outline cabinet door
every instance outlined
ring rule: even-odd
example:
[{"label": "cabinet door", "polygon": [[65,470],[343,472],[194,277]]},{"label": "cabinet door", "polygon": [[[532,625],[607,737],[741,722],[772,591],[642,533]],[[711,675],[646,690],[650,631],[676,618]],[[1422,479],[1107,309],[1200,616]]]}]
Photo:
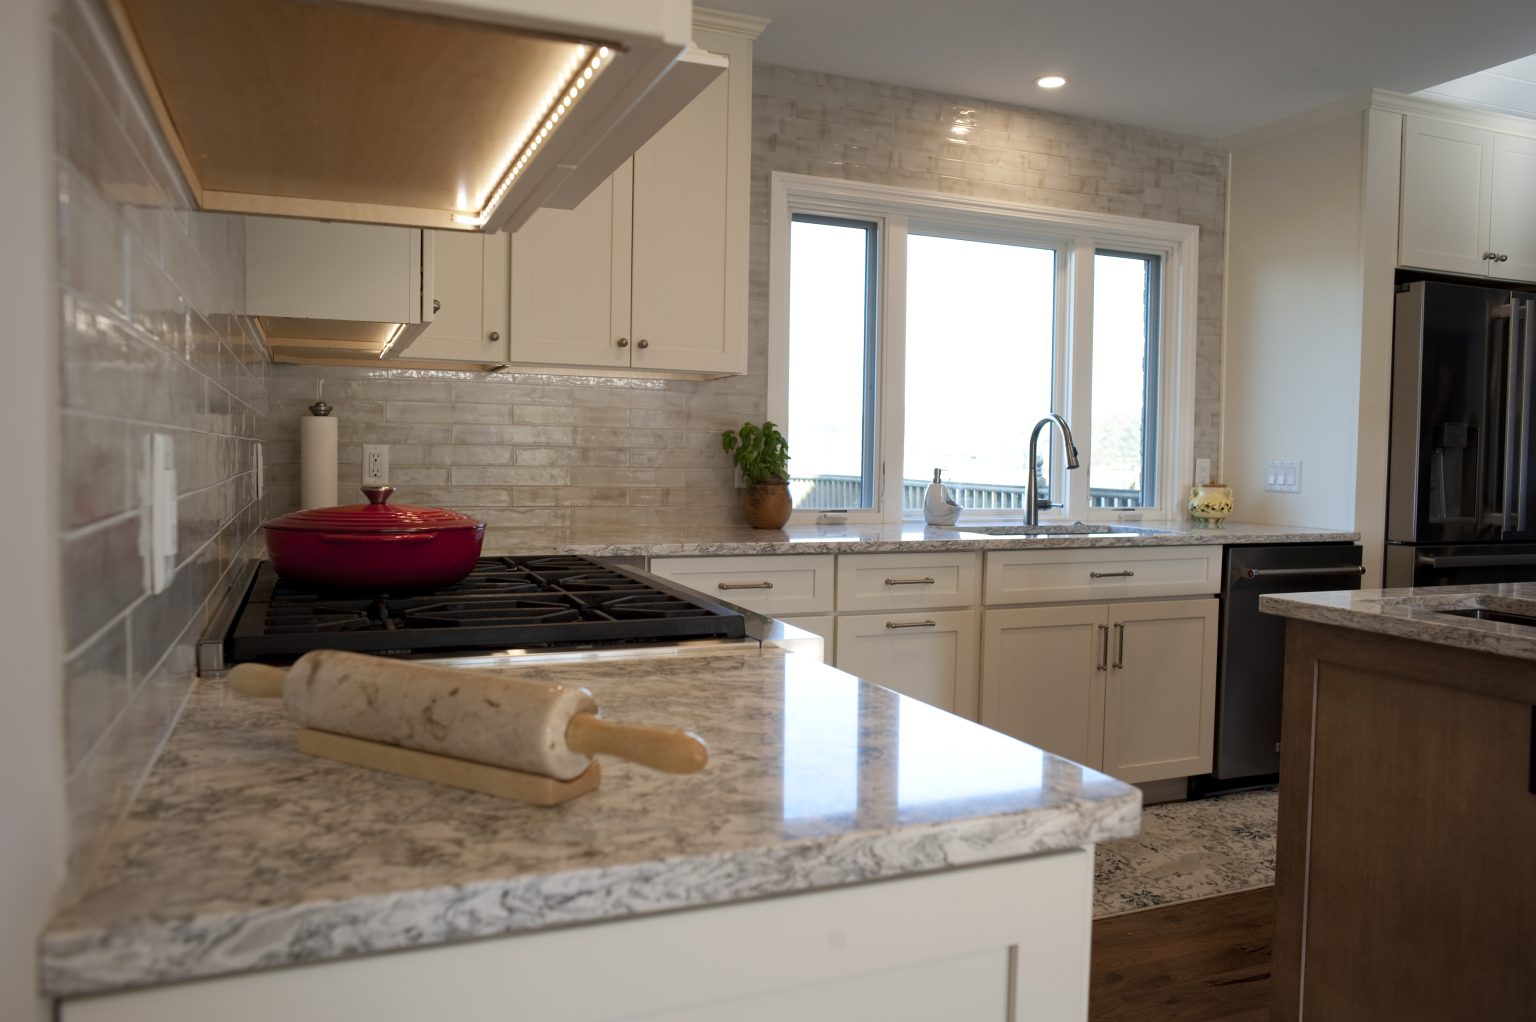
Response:
[{"label": "cabinet door", "polygon": [[1105,661],[1108,630],[1105,604],[985,610],[982,625],[981,723],[1078,763],[1097,768],[1103,758]]},{"label": "cabinet door", "polygon": [[1486,274],[1490,269],[1483,256],[1489,249],[1490,198],[1493,163],[1493,132],[1421,117],[1405,117],[1400,230],[1400,264],[1470,274]]},{"label": "cabinet door", "polygon": [[1211,769],[1214,720],[1218,599],[1113,604],[1109,606],[1110,642],[1110,668],[1106,676],[1103,772],[1125,781],[1140,782],[1205,773]]},{"label": "cabinet door", "polygon": [[628,162],[573,210],[542,208],[512,235],[510,269],[510,360],[514,362],[615,368],[630,366],[630,287],[632,164]]},{"label": "cabinet door", "polygon": [[384,323],[421,323],[421,278],[422,233],[419,229],[253,216],[245,218],[245,313],[258,316]]},{"label": "cabinet door", "polygon": [[1498,277],[1523,280],[1536,280],[1536,139],[1497,132],[1495,136],[1491,197],[1490,250],[1508,258],[1490,267],[1491,274]]},{"label": "cabinet door", "polygon": [[922,611],[885,614],[838,615],[835,664],[838,668],[940,708],[974,719],[977,636],[977,615],[975,611]]},{"label": "cabinet door", "polygon": [[432,298],[437,304],[433,321],[401,354],[410,358],[468,362],[478,364],[499,364],[508,361],[508,235],[500,234],[487,235],[438,230],[435,234]]}]

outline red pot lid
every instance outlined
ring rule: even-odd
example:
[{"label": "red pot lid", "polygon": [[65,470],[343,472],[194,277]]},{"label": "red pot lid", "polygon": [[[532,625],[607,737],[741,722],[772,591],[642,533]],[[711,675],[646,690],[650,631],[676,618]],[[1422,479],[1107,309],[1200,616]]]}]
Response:
[{"label": "red pot lid", "polygon": [[394,491],[391,486],[362,487],[362,491],[369,499],[369,503],[295,511],[266,522],[263,527],[269,530],[393,534],[476,528],[485,527],[479,520],[446,509],[405,505],[388,505],[387,500]]}]

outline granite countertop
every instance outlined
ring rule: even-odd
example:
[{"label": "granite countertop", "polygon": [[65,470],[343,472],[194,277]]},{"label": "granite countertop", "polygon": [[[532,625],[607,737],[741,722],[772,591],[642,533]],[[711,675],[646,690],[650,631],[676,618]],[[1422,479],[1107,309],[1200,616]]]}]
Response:
[{"label": "granite countertop", "polygon": [[[1228,521],[1214,524],[1184,519],[1127,523],[1094,523],[1094,532],[1084,534],[982,535],[966,533],[967,524],[950,527],[928,527],[919,523],[792,526],[783,530],[675,528],[616,534],[599,532],[579,533],[557,548],[561,552],[595,557],[910,552],[1149,546],[1216,545],[1358,541],[1358,532],[1305,526],[1279,526]],[[996,528],[998,523],[977,523],[971,527]]]},{"label": "granite countertop", "polygon": [[711,763],[697,776],[665,775],[608,758],[599,790],[554,808],[540,808],[303,756],[278,702],[237,697],[218,681],[201,681],[121,828],[79,897],[55,916],[41,937],[42,985],[50,996],[78,995],[771,896],[1038,854],[1135,834],[1141,794],[1133,787],[804,657],[766,648],[759,652],[569,662],[515,667],[529,677],[587,685],[611,719],[689,727],[710,742]]},{"label": "granite countertop", "polygon": [[1523,659],[1536,660],[1536,625],[1444,614],[1444,610],[1480,610],[1536,617],[1536,583],[1505,583],[1499,584],[1327,592],[1260,596],[1260,610],[1285,617]]}]

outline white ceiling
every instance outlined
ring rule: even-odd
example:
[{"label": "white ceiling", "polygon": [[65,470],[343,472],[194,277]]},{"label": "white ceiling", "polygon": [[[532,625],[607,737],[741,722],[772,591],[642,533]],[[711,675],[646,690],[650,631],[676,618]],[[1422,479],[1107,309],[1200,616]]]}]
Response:
[{"label": "white ceiling", "polygon": [[[1410,93],[1536,52],[1536,1],[1524,0],[702,0],[703,5],[773,19],[758,41],[755,56],[761,61],[1213,138],[1249,130],[1373,87]],[[1070,85],[1056,93],[1039,90],[1032,80],[1050,71],[1069,75]]]},{"label": "white ceiling", "polygon": [[1429,88],[1417,93],[1424,97],[1465,104],[1499,113],[1536,119],[1536,56],[1528,56],[1521,59]]}]

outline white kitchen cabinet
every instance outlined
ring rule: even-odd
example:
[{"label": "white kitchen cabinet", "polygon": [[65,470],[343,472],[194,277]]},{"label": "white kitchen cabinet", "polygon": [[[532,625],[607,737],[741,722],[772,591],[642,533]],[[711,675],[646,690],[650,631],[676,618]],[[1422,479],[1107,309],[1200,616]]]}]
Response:
[{"label": "white kitchen cabinet", "polygon": [[979,554],[968,552],[946,553],[925,553],[859,554],[839,557],[837,565],[837,608],[839,612],[877,611],[885,612],[909,609],[973,607],[978,603],[981,573]]},{"label": "white kitchen cabinet", "polygon": [[1192,599],[984,610],[982,629],[981,723],[1126,781],[1145,782],[1208,772],[1212,765],[1218,601],[1213,598]]},{"label": "white kitchen cabinet", "polygon": [[835,667],[961,716],[976,719],[976,659],[978,644],[978,612],[974,610],[927,610],[910,612],[869,614],[839,614],[836,619]]},{"label": "white kitchen cabinet", "polygon": [[690,588],[704,595],[777,617],[828,614],[834,610],[834,557],[830,555],[751,555],[730,557],[672,557],[651,559],[649,569],[652,573]]},{"label": "white kitchen cabinet", "polygon": [[[64,1000],[58,1009],[62,1022],[265,1022],[276,1017],[294,1022],[410,1022],[438,1018],[477,1022],[512,1018],[666,1022],[760,1022],[789,1018],[809,1022],[876,1018],[891,1022],[992,1022],[1006,1018],[1053,1020],[1087,1018],[1093,852],[1089,847],[1003,862],[694,910],[277,969]],[[601,964],[602,982],[592,982],[594,963]]]},{"label": "white kitchen cabinet", "polygon": [[1142,547],[1039,549],[987,553],[983,602],[989,605],[1215,594],[1220,591],[1222,550],[1219,546],[1162,546]]},{"label": "white kitchen cabinet", "polygon": [[245,313],[255,318],[278,361],[376,358],[387,346],[418,333],[433,319],[423,273],[433,260],[433,234],[419,229],[256,217],[247,217],[244,225],[245,257]]},{"label": "white kitchen cabinet", "polygon": [[512,236],[510,358],[513,363],[722,376],[746,372],[746,310],[752,37],[734,32],[699,30],[694,35],[699,46],[729,58],[729,67],[611,177],[573,210],[542,209]]},{"label": "white kitchen cabinet", "polygon": [[1536,139],[1433,118],[1411,115],[1404,118],[1399,237],[1399,265],[1457,273],[1513,279],[1536,279]]},{"label": "white kitchen cabinet", "polygon": [[508,277],[509,235],[499,233],[487,235],[462,232],[434,231],[433,258],[430,292],[434,320],[408,344],[397,344],[391,356],[442,362],[459,362],[488,367],[504,365],[508,360]]},{"label": "white kitchen cabinet", "polygon": [[816,634],[823,640],[823,663],[835,664],[836,640],[836,632],[835,617],[831,614],[814,615],[777,616],[777,620]]}]

